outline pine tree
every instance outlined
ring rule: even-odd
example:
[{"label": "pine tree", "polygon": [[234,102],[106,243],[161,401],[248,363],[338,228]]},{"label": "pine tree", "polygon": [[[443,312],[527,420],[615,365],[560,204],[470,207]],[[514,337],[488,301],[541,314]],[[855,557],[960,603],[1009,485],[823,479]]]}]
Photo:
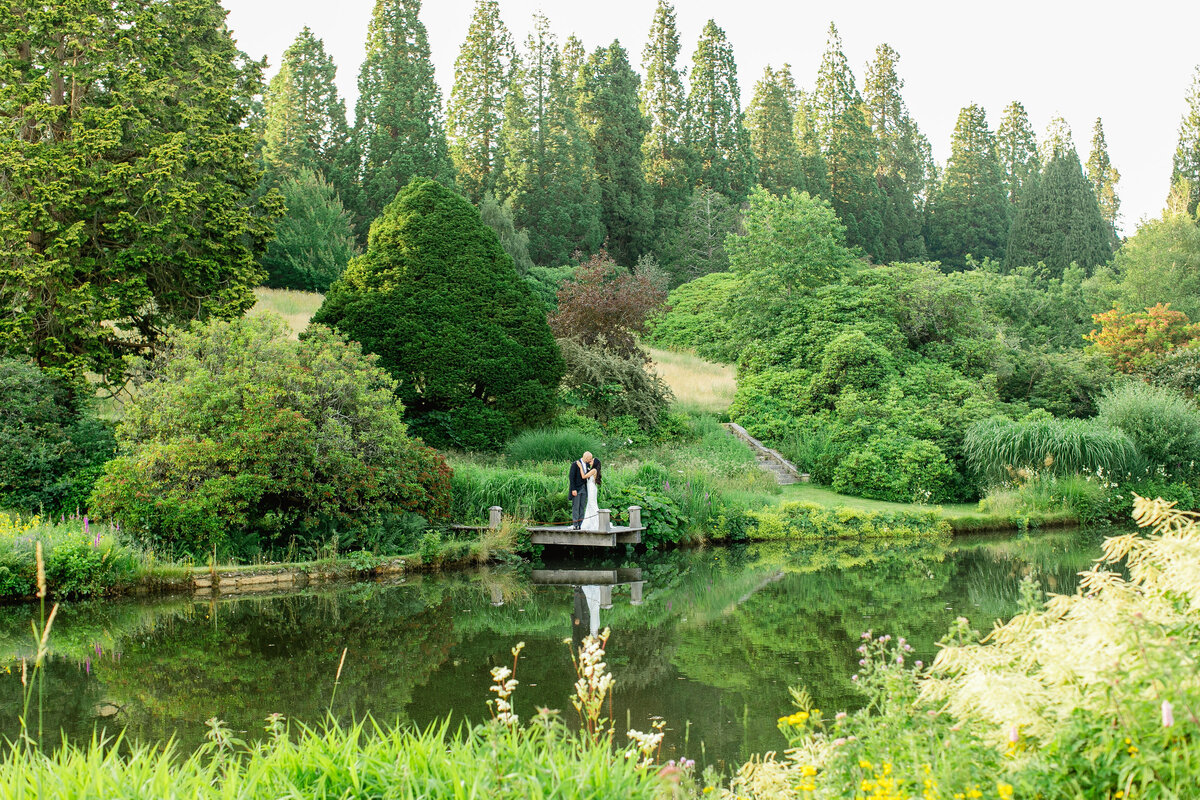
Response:
[{"label": "pine tree", "polygon": [[355,148],[361,167],[361,187],[356,228],[362,233],[380,212],[412,178],[421,176],[447,183],[453,182],[453,168],[443,127],[440,90],[435,82],[426,30],[419,18],[421,0],[376,0],[367,38],[366,55],[358,80],[359,97],[356,109]]},{"label": "pine tree", "polygon": [[302,166],[295,174],[282,180],[279,187],[287,208],[287,214],[276,227],[276,237],[269,245],[261,263],[268,273],[266,286],[323,293],[342,272],[355,254],[355,241],[349,216],[332,186],[319,173]]},{"label": "pine tree", "polygon": [[659,0],[642,58],[644,78],[640,91],[641,109],[649,124],[649,129],[642,143],[642,167],[644,178],[650,188],[656,236],[655,247],[665,267],[671,268],[669,255],[670,243],[678,225],[680,212],[688,204],[691,193],[694,156],[686,137],[687,111],[686,96],[681,73],[677,66],[680,46],[673,7],[667,0]]},{"label": "pine tree", "polygon": [[1177,147],[1173,159],[1173,168],[1171,181],[1172,189],[1178,185],[1183,185],[1187,194],[1187,214],[1194,217],[1200,204],[1200,65],[1193,75],[1193,81],[1186,98],[1188,108],[1180,122]]},{"label": "pine tree", "polygon": [[574,103],[578,108],[578,103],[583,91],[583,80],[588,60],[588,55],[584,44],[576,35],[572,34],[567,39],[562,48],[562,71],[564,84],[569,88]]},{"label": "pine tree", "polygon": [[1024,191],[1030,188],[1040,169],[1040,162],[1036,137],[1025,109],[1021,103],[1014,101],[1005,110],[996,137],[1005,190],[1010,204],[1015,207],[1019,203]]},{"label": "pine tree", "polygon": [[339,98],[335,83],[336,69],[321,40],[315,37],[308,27],[304,27],[293,43],[284,53],[279,71],[271,81],[265,97],[265,129],[262,156],[269,170],[279,179],[298,175],[301,169],[310,169],[322,175],[346,203],[352,200],[355,176],[347,161],[350,136],[346,118],[345,103]]},{"label": "pine tree", "polygon": [[1069,124],[1062,116],[1056,115],[1049,122],[1040,148],[1039,157],[1042,165],[1048,165],[1054,158],[1076,150],[1073,140],[1073,135]]},{"label": "pine tree", "polygon": [[930,218],[932,253],[946,268],[963,268],[968,255],[980,260],[987,258],[999,259],[1004,256],[1009,224],[1009,210],[994,138],[987,124],[986,113],[982,107],[973,104],[960,110],[951,146],[951,154],[934,197]]},{"label": "pine tree", "polygon": [[593,175],[595,159],[585,131],[580,127],[575,107],[575,90],[566,84],[560,51],[547,19],[539,14],[534,16],[534,27],[526,41],[524,53],[514,61],[513,84],[506,101],[502,140],[506,155],[500,193],[512,208],[517,225],[530,234],[529,253],[535,264],[560,267],[577,250],[591,254],[603,244],[604,232],[599,213],[599,189]]},{"label": "pine tree", "polygon": [[758,167],[758,183],[775,195],[782,196],[793,190],[805,190],[803,168],[794,126],[796,92],[789,65],[777,70],[767,66],[762,77],[755,86],[755,93],[747,112],[746,119],[751,144]]},{"label": "pine tree", "polygon": [[125,355],[153,355],[170,327],[197,318],[231,318],[241,315],[255,303],[253,289],[264,275],[257,265],[282,205],[276,192],[260,193],[255,134],[243,126],[252,98],[261,92],[262,65],[241,55],[225,24],[226,13],[217,0],[145,3],[120,0],[111,2],[33,3],[0,6],[0,253],[0,354],[24,357],[53,372],[81,376],[88,371],[113,384],[122,382]]},{"label": "pine tree", "polygon": [[500,138],[505,97],[511,81],[510,67],[514,52],[514,45],[510,34],[500,17],[498,0],[477,0],[468,33],[455,63],[455,81],[448,108],[448,126],[451,156],[455,165],[458,187],[472,202],[479,203],[486,193],[495,191],[497,180],[503,169],[503,155],[500,149]]},{"label": "pine tree", "polygon": [[1115,186],[1120,181],[1120,172],[1112,166],[1107,147],[1102,121],[1098,116],[1094,125],[1091,149],[1087,163],[1087,177],[1091,183],[1103,217],[1113,232],[1113,247],[1118,242],[1117,232],[1120,216],[1119,212],[1120,202]]},{"label": "pine tree", "polygon": [[1054,274],[1059,275],[1074,262],[1089,271],[1109,260],[1112,254],[1113,233],[1110,225],[1104,220],[1091,185],[1085,176],[1077,152],[1072,148],[1059,150],[1046,166],[1036,185],[1022,200],[1012,226],[1007,249],[1006,265],[1010,269],[1042,263]]},{"label": "pine tree", "polygon": [[695,150],[698,161],[697,181],[725,195],[736,204],[744,200],[754,182],[755,170],[749,138],[742,115],[736,68],[733,52],[724,32],[713,20],[709,20],[700,36],[690,73],[691,89],[688,99],[688,140]]},{"label": "pine tree", "polygon": [[817,115],[812,95],[799,90],[796,94],[796,109],[793,126],[801,158],[801,165],[805,190],[815,197],[819,196],[827,199],[831,197],[827,164],[822,150]]},{"label": "pine tree", "polygon": [[579,104],[581,123],[589,135],[595,157],[594,172],[600,190],[601,220],[607,235],[607,249],[614,261],[631,268],[650,247],[654,214],[649,191],[642,170],[641,148],[649,126],[638,105],[640,79],[630,64],[627,53],[615,40],[608,48],[598,49],[583,67],[578,85],[581,89]]},{"label": "pine tree", "polygon": [[813,101],[818,135],[827,166],[833,207],[847,229],[847,241],[862,248],[877,260],[885,256],[882,237],[885,200],[876,180],[877,146],[868,120],[866,107],[858,90],[836,27],[831,23],[827,43],[819,70]]},{"label": "pine tree", "polygon": [[923,216],[933,169],[933,162],[930,144],[911,117],[900,93],[904,85],[896,70],[900,55],[886,43],[876,48],[876,58],[868,67],[864,91],[868,120],[875,135],[878,149],[876,180],[886,196],[883,236],[883,261],[922,261],[927,256],[923,233]]}]

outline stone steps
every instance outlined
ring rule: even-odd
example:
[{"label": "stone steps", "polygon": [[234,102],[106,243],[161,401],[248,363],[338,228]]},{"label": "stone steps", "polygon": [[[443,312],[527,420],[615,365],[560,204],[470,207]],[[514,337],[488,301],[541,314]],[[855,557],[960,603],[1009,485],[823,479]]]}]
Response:
[{"label": "stone steps", "polygon": [[760,468],[772,473],[779,485],[788,485],[805,481],[807,477],[775,450],[768,448],[756,439],[749,435],[741,426],[734,423],[726,423],[725,427],[732,435],[747,443],[755,453],[758,464]]}]

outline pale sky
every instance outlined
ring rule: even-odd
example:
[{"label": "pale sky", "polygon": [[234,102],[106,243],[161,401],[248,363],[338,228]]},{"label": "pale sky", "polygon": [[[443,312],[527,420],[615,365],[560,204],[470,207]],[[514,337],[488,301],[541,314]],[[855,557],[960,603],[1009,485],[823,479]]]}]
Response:
[{"label": "pale sky", "polygon": [[[1194,36],[1200,28],[1200,1],[1166,0],[1072,2],[1015,0],[927,0],[920,2],[862,0],[840,3],[783,2],[767,0],[675,0],[681,42],[680,67],[689,66],[700,30],[711,16],[726,32],[733,47],[745,106],[765,65],[790,64],[802,89],[813,85],[831,20],[837,25],[860,88],[877,44],[887,42],[901,54],[899,69],[909,110],[931,142],[939,164],[946,160],[958,109],[975,101],[985,107],[993,131],[1005,106],[1015,98],[1025,105],[1040,139],[1051,117],[1060,114],[1070,123],[1081,158],[1087,159],[1095,117],[1103,117],[1111,160],[1122,176],[1118,189],[1125,232],[1132,233],[1141,217],[1158,216],[1166,197],[1178,126],[1193,71],[1200,59]],[[239,46],[253,57],[267,56],[273,74],[285,49],[305,24],[323,39],[338,68],[337,82],[353,125],[357,82],[373,0],[222,0]],[[561,40],[575,32],[590,50],[618,38],[639,66],[656,0],[500,0],[501,14],[519,46],[528,32],[533,12],[543,11]],[[454,61],[468,27],[474,0],[426,0],[422,11],[444,100],[452,87]]]}]

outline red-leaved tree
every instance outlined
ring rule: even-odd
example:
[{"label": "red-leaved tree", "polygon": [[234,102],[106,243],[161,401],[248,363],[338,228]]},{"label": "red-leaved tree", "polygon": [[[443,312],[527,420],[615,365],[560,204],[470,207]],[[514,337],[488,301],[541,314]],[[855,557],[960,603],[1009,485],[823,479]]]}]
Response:
[{"label": "red-leaved tree", "polygon": [[647,317],[662,307],[668,294],[649,275],[632,273],[615,263],[603,248],[579,267],[572,279],[565,282],[557,292],[558,310],[549,317],[549,324],[556,338],[576,340],[588,348],[600,348],[627,358],[649,358],[638,344],[638,336],[645,332]]}]

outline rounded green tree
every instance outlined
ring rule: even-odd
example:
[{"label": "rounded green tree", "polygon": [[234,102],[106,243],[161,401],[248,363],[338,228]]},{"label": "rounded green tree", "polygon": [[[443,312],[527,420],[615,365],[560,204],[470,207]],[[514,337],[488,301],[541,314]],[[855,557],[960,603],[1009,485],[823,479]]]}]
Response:
[{"label": "rounded green tree", "polygon": [[514,429],[542,422],[552,414],[564,365],[540,302],[522,280],[493,230],[482,222],[479,211],[464,198],[434,181],[418,178],[408,184],[370,227],[367,251],[353,261],[331,288],[313,321],[333,327],[361,343],[398,382],[398,391],[414,430],[436,445],[476,449],[497,449]]}]

